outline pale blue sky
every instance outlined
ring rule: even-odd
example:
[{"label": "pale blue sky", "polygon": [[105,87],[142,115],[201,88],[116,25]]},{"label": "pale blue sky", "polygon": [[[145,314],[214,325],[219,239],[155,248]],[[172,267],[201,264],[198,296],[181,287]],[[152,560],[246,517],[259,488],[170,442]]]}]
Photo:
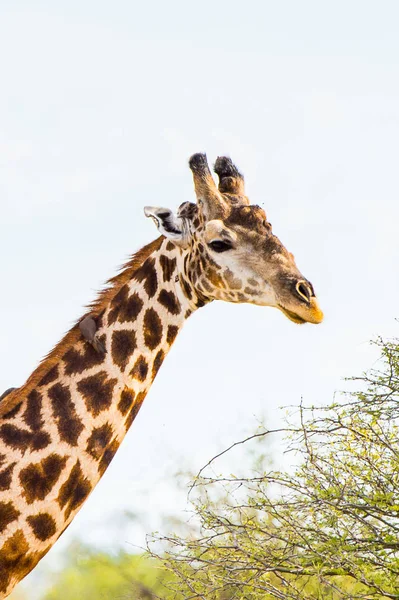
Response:
[{"label": "pale blue sky", "polygon": [[156,236],[153,224],[142,215],[144,204],[174,206],[194,198],[187,158],[195,151],[207,151],[210,160],[228,153],[244,172],[251,201],[264,207],[277,235],[296,256],[299,268],[314,284],[327,318],[321,326],[296,327],[275,310],[215,303],[192,316],[169,355],[139,415],[108,472],[64,537],[64,544],[81,532],[90,540],[114,543],[109,524],[122,508],[145,510],[146,527],[123,534],[128,542],[141,542],[143,531],[157,527],[159,515],[185,503],[185,496],[168,492],[168,481],[181,466],[201,467],[217,449],[240,436],[260,415],[273,424],[280,422],[278,407],[287,404],[329,402],[335,390],[344,387],[341,378],[368,368],[376,357],[366,342],[377,334],[396,335],[399,291],[397,226],[399,219],[398,146],[399,134],[399,6],[396,2],[222,1],[187,2],[77,1],[66,2],[3,0],[0,7],[0,156],[2,327],[0,390],[23,382],[40,359],[57,341],[125,257]]}]

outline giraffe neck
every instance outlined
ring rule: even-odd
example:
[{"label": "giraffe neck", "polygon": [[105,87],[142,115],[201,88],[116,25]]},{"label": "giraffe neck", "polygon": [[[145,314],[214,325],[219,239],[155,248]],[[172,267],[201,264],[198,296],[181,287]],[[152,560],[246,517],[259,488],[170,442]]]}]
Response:
[{"label": "giraffe neck", "polygon": [[0,599],[8,594],[19,580],[27,574],[55,542],[74,517],[106,469],[138,412],[156,374],[186,318],[195,309],[197,300],[184,276],[183,256],[179,249],[162,237],[150,246],[143,260],[122,277],[113,279],[114,287],[103,295],[102,301],[93,305],[93,314],[97,321],[98,335],[106,349],[105,355],[99,353],[73,329],[19,391],[16,403],[0,420]]}]

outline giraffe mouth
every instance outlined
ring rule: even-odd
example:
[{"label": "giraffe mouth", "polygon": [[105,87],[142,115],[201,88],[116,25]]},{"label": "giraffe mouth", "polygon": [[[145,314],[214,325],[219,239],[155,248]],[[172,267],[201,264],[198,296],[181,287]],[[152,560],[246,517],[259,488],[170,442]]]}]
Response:
[{"label": "giraffe mouth", "polygon": [[295,313],[287,309],[280,305],[278,305],[278,307],[285,315],[288,318],[292,321],[298,324],[303,324],[307,322],[307,321]]},{"label": "giraffe mouth", "polygon": [[287,318],[294,322],[298,324],[310,323],[317,324],[322,323],[324,315],[320,308],[316,298],[311,298],[311,300],[308,307],[299,311],[303,314],[299,315],[298,313],[286,308],[280,304],[278,304],[278,308],[285,314]]}]

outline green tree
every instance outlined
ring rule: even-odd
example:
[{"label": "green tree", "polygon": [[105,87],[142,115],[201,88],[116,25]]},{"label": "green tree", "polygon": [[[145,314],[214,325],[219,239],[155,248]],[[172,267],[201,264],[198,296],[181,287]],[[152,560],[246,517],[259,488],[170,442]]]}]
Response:
[{"label": "green tree", "polygon": [[158,598],[171,598],[170,592],[165,588],[164,583],[171,580],[171,575],[166,572],[158,562],[144,555],[126,553],[121,551],[114,555],[92,549],[78,543],[74,543],[73,552],[68,552],[73,558],[61,572],[55,576],[54,584],[48,592],[43,596],[43,600],[152,600]]},{"label": "green tree", "polygon": [[[381,356],[379,367],[354,380],[358,391],[344,396],[341,401],[326,408],[298,408],[295,422],[285,429],[288,449],[300,454],[295,467],[287,472],[270,469],[260,460],[249,476],[215,476],[206,469],[202,470],[192,484],[191,500],[199,525],[195,535],[173,535],[151,540],[167,544],[163,553],[155,552],[151,542],[149,548],[177,578],[169,583],[175,598],[232,599],[250,599],[265,598],[323,600],[389,598],[399,599],[399,348],[397,340],[386,342],[378,340]],[[256,439],[264,443],[271,432],[261,431],[244,441]]]}]

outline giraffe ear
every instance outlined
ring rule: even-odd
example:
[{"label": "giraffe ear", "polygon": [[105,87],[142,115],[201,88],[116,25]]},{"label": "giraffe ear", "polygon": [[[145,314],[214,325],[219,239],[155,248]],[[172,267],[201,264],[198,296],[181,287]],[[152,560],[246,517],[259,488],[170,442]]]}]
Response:
[{"label": "giraffe ear", "polygon": [[186,236],[184,233],[184,223],[182,218],[175,216],[169,208],[146,206],[144,210],[145,215],[153,220],[157,227],[157,228],[162,235],[180,245],[184,244]]}]

